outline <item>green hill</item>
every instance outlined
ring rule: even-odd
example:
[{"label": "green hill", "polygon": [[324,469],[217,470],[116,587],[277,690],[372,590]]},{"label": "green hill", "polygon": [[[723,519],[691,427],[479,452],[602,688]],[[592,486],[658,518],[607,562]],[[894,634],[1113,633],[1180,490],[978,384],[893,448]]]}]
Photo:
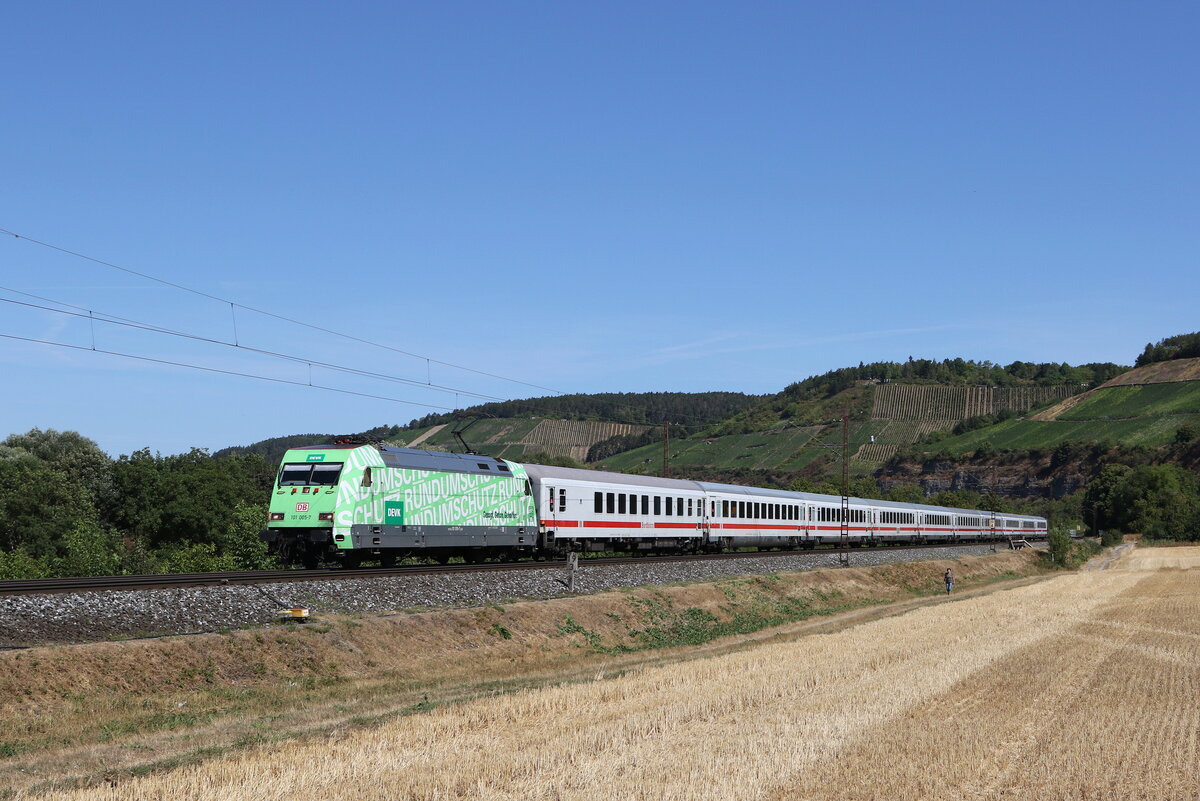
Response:
[{"label": "green hill", "polygon": [[1054,447],[1065,442],[1094,442],[1130,445],[1158,446],[1173,443],[1180,428],[1187,425],[1200,426],[1200,381],[1145,384],[1121,384],[1097,388],[1077,401],[1029,418],[1009,420],[937,441],[936,448],[949,454],[962,454],[975,451],[986,442],[996,449],[1013,450]]}]

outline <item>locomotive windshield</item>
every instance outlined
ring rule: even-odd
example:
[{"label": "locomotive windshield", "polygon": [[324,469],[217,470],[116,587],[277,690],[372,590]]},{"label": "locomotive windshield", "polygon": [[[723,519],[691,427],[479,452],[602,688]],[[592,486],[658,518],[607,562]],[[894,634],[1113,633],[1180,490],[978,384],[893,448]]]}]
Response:
[{"label": "locomotive windshield", "polygon": [[279,478],[279,486],[336,486],[343,463],[319,463],[315,464],[301,463],[284,463]]}]

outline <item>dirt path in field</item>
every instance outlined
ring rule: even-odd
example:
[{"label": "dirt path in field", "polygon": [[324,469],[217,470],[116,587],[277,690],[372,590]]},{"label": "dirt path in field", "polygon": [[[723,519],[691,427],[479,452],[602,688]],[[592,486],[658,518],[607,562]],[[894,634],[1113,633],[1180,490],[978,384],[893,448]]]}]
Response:
[{"label": "dirt path in field", "polygon": [[55,798],[397,799],[787,799],[1198,798],[1200,711],[1194,701],[1200,673],[1200,551],[1141,549],[1112,569],[1009,584],[961,596],[874,608],[688,651],[632,661],[608,659],[603,669],[631,671],[616,677],[533,690],[462,704],[361,729],[343,729],[286,750],[257,749],[191,767]]}]

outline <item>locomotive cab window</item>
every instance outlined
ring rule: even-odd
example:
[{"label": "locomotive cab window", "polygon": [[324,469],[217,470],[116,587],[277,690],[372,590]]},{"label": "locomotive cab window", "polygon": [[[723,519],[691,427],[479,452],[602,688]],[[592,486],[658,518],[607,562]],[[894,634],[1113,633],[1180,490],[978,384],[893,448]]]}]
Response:
[{"label": "locomotive cab window", "polygon": [[316,464],[300,463],[286,463],[282,467],[279,478],[279,486],[337,486],[343,463],[320,463]]}]

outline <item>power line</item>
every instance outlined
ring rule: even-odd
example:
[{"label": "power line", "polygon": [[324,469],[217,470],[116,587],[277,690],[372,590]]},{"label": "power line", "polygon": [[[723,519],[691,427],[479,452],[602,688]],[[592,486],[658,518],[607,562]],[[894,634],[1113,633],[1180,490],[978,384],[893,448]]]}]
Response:
[{"label": "power line", "polygon": [[248,378],[281,384],[317,389],[349,395],[447,411],[456,411],[452,408],[368,393],[364,393],[316,384],[294,381],[255,374],[214,368],[183,362],[159,359],[121,352],[87,347],[65,343],[0,333],[0,337],[12,340],[61,347],[74,350],[115,356],[164,365],[180,367],[225,375]]},{"label": "power line", "polygon": [[[1,285],[0,290],[76,310],[72,312],[1,297],[2,302],[80,318],[86,318],[93,327],[92,339],[94,347],[94,321],[232,348],[306,365],[359,376],[398,383],[481,400],[490,403],[504,403],[533,412],[543,411],[538,407],[524,402],[474,392],[459,388],[436,384],[314,360],[181,331],[135,319],[103,312]],[[689,420],[699,424],[712,422],[705,418],[677,412],[673,417],[676,421]],[[616,419],[616,415],[608,415],[613,422],[637,426],[654,426],[654,422]],[[643,411],[642,407],[613,403],[610,408]]]},{"label": "power line", "polygon": [[[427,365],[435,364],[541,390],[558,395],[574,394],[533,383],[432,358],[363,338],[319,326],[262,309],[250,306],[110,262],[51,243],[43,241],[0,227],[0,233],[91,262],[230,306],[236,335],[236,307],[264,316],[425,361]],[[143,327],[148,330],[227,346],[328,369],[448,392],[497,403],[511,403],[531,411],[538,411],[537,407],[506,399],[445,386],[329,364],[264,350],[176,331],[114,315],[104,314],[109,319],[100,321],[115,324],[127,323],[132,327]],[[92,310],[8,288],[8,291],[86,312],[92,319]],[[694,415],[676,414],[676,418],[685,418],[701,424],[711,421]],[[645,411],[645,409],[624,404],[613,404],[612,408]],[[654,425],[651,423],[624,420],[619,422],[631,425]],[[445,408],[434,405],[417,404],[437,408]],[[45,309],[53,312],[64,313],[56,309]]]},{"label": "power line", "polygon": [[538,389],[555,394],[568,394],[561,391],[524,381],[436,359],[299,320],[255,307],[249,306],[199,290],[75,251],[64,247],[32,238],[0,227],[0,233],[132,275],[202,297],[272,318],[382,349],[443,366]]},{"label": "power line", "polygon": [[87,319],[91,322],[98,322],[177,337],[210,344],[214,344],[294,362],[359,376],[409,385],[457,395],[463,395],[488,401],[502,402],[507,399],[473,392],[458,388],[423,382],[396,376],[271,351],[171,329],[153,324],[100,312],[2,286],[0,290],[6,291],[74,309],[79,311],[68,311],[1,297],[0,302],[42,310],[57,314]]}]

